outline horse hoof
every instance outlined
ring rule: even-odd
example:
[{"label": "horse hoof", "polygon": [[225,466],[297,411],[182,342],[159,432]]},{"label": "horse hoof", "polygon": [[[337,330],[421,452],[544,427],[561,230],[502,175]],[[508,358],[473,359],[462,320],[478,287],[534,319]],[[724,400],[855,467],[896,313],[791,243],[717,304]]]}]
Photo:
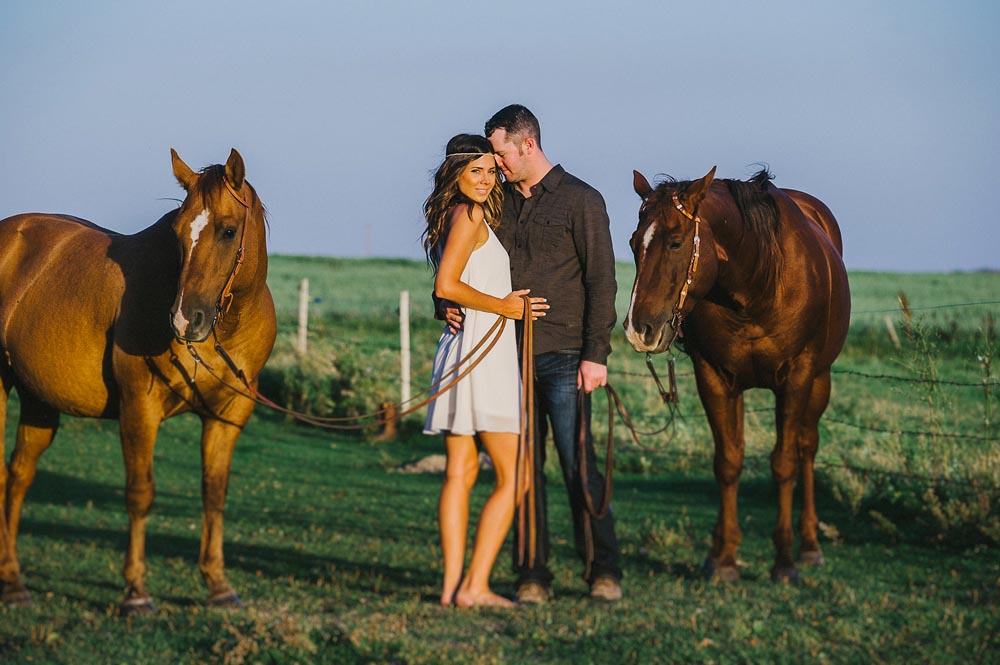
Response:
[{"label": "horse hoof", "polygon": [[119,605],[119,615],[124,618],[140,615],[147,615],[155,613],[156,609],[154,604],[150,598],[148,596],[142,597],[128,598]]},{"label": "horse hoof", "polygon": [[800,552],[799,561],[798,560],[799,565],[816,567],[817,566],[823,566],[825,562],[821,551],[817,550],[810,551],[806,551]]},{"label": "horse hoof", "polygon": [[20,584],[13,588],[5,588],[0,598],[5,605],[16,607],[32,607],[34,604],[31,595],[25,587]]},{"label": "horse hoof", "polygon": [[784,567],[774,566],[771,571],[771,578],[772,582],[796,585],[800,582],[800,578],[798,570],[794,566],[790,567]]},{"label": "horse hoof", "polygon": [[242,608],[243,604],[236,592],[232,590],[228,590],[211,595],[206,602],[207,606],[211,608],[232,609]]},{"label": "horse hoof", "polygon": [[725,583],[738,581],[740,578],[740,572],[736,566],[720,566],[714,558],[708,558],[704,563],[702,567],[706,580],[713,582]]}]

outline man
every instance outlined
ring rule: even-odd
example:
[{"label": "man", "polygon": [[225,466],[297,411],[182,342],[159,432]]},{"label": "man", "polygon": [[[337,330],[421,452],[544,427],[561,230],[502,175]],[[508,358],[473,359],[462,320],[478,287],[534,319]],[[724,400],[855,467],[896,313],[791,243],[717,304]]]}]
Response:
[{"label": "man", "polygon": [[584,390],[587,484],[595,506],[603,500],[604,478],[597,470],[590,430],[590,393],[607,382],[606,360],[611,351],[610,336],[616,317],[614,306],[616,291],[615,266],[606,205],[598,191],[549,161],[542,149],[538,120],[526,107],[514,104],[501,109],[486,123],[484,133],[495,150],[497,163],[505,177],[505,200],[497,234],[510,256],[513,289],[531,289],[531,295],[547,298],[552,308],[534,323],[534,351],[536,403],[535,472],[537,551],[533,567],[514,559],[518,576],[518,601],[528,603],[546,602],[551,596],[552,574],[548,566],[550,551],[544,468],[546,433],[551,428],[571,506],[576,552],[586,562],[585,519],[592,535],[594,558],[587,581],[593,598],[611,601],[621,599],[619,552],[612,513],[597,521],[584,513],[583,485],[579,476],[578,449],[579,425],[577,390]]}]

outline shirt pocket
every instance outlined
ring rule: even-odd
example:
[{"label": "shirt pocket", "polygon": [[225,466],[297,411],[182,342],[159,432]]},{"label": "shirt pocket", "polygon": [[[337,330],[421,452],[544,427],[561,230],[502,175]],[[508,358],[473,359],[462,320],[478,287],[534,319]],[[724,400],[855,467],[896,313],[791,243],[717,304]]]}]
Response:
[{"label": "shirt pocket", "polygon": [[568,220],[550,217],[533,220],[533,235],[540,239],[540,245],[546,253],[562,254],[573,247],[571,236],[571,227]]}]

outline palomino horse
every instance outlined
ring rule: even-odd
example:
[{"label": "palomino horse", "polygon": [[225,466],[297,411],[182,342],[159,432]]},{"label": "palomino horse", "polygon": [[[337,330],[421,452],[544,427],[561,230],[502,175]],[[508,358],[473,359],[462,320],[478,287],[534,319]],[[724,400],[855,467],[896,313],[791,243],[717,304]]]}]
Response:
[{"label": "palomino horse", "polygon": [[800,561],[804,564],[822,564],[814,501],[814,462],[818,444],[818,423],[830,399],[830,368],[843,346],[849,325],[850,297],[839,228],[831,212],[821,201],[805,193],[773,187],[766,169],[746,181],[713,181],[715,170],[695,182],[664,182],[654,190],[643,175],[634,171],[634,189],[643,199],[637,228],[630,242],[635,257],[636,277],[625,327],[627,338],[637,352],[665,352],[678,335],[693,362],[698,389],[715,441],[714,473],[720,488],[720,509],[705,569],[711,578],[737,580],[737,550],[742,538],[737,519],[737,489],[744,458],[743,392],[750,388],[768,388],[776,395],[776,444],[771,455],[771,470],[778,487],[778,516],[773,538],[777,554],[771,574],[773,580],[795,581],[799,577],[793,557],[792,500],[797,473],[801,473]]},{"label": "palomino horse", "polygon": [[38,459],[54,438],[61,411],[75,416],[118,419],[126,473],[125,499],[129,521],[129,542],[123,572],[126,585],[122,613],[153,609],[146,587],[145,536],[147,518],[154,496],[153,455],[158,427],[165,418],[192,411],[201,417],[203,519],[199,564],[212,605],[239,605],[239,598],[226,580],[223,559],[223,511],[234,444],[254,405],[205,371],[196,371],[195,354],[221,373],[226,364],[217,349],[221,347],[254,383],[271,351],[277,330],[273,302],[266,283],[265,209],[245,176],[245,165],[234,149],[225,166],[215,164],[195,174],[172,149],[173,173],[187,193],[182,205],[136,235],[122,235],[65,215],[23,214],[0,221],[0,434],[4,431],[7,398],[13,387],[19,392],[20,412],[16,443],[8,466],[0,470],[0,496],[6,496],[6,509],[0,516],[0,577],[4,602],[30,604],[16,555],[16,541],[24,496],[35,476]]}]

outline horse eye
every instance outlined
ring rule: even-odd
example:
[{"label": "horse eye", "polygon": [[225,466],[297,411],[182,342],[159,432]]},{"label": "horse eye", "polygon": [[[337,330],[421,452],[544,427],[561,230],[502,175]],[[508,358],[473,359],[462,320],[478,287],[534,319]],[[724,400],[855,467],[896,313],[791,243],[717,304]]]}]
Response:
[{"label": "horse eye", "polygon": [[227,240],[231,240],[231,239],[235,238],[236,233],[236,229],[233,227],[227,227],[223,232],[223,238]]},{"label": "horse eye", "polygon": [[680,248],[682,244],[680,240],[675,240],[670,243],[669,248],[672,251],[676,250]]}]

